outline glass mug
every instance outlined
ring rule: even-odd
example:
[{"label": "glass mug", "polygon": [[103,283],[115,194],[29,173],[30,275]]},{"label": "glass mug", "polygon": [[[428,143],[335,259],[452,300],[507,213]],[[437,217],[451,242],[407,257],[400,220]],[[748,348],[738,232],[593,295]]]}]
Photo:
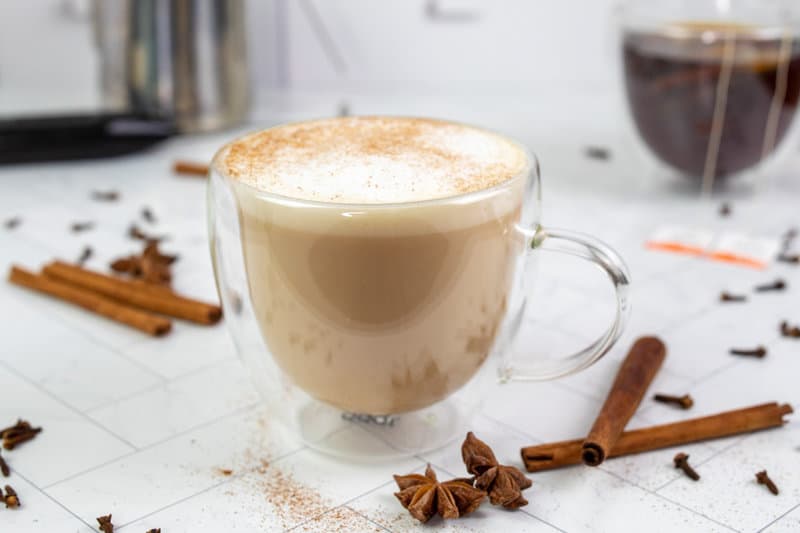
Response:
[{"label": "glass mug", "polygon": [[[335,455],[357,458],[403,456],[435,449],[464,434],[490,386],[512,380],[549,380],[582,370],[600,359],[619,338],[629,312],[629,273],[614,250],[588,236],[540,226],[540,174],[537,159],[524,147],[505,139],[525,155],[524,171],[495,186],[449,197],[392,204],[347,204],[297,199],[266,192],[228,176],[222,162],[231,145],[221,148],[211,164],[208,193],[209,233],[215,277],[233,340],[257,387],[276,417],[284,421],[312,448]],[[513,359],[509,349],[522,323],[531,274],[542,250],[572,254],[597,264],[607,274],[616,290],[616,317],[602,336],[579,352],[563,358]],[[364,439],[335,438],[341,428],[355,425],[390,445],[377,448]]]}]

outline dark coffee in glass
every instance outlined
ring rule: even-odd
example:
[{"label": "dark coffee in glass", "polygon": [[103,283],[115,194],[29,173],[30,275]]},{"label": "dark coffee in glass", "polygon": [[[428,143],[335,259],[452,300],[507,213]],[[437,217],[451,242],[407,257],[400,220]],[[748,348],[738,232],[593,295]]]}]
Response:
[{"label": "dark coffee in glass", "polygon": [[750,169],[774,152],[784,139],[797,109],[800,92],[800,39],[785,32],[765,32],[756,27],[714,23],[684,23],[670,25],[660,29],[626,30],[622,37],[624,72],[627,97],[636,128],[647,146],[661,161],[688,176],[722,178]]}]

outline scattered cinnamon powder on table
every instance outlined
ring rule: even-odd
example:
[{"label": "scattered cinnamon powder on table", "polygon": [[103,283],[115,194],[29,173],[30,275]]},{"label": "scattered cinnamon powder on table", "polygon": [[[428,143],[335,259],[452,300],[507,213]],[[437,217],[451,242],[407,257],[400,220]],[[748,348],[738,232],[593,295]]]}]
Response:
[{"label": "scattered cinnamon powder on table", "polygon": [[284,526],[288,527],[314,516],[320,515],[329,509],[332,503],[327,500],[315,489],[297,481],[290,472],[285,472],[277,466],[271,466],[257,468],[258,488],[264,495],[269,504],[273,506],[277,516]]}]

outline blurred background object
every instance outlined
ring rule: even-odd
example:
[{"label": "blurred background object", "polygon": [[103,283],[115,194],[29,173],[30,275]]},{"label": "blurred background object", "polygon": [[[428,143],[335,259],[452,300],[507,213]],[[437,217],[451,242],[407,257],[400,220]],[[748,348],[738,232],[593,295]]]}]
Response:
[{"label": "blurred background object", "polygon": [[710,192],[715,183],[737,174],[757,173],[779,152],[796,146],[798,124],[795,114],[800,96],[800,4],[795,0],[744,1],[698,0],[691,2],[628,0],[618,12],[626,95],[636,130],[651,153],[672,171],[701,181],[704,192]]},{"label": "blurred background object", "polygon": [[[127,154],[146,148],[176,132],[193,133],[229,128],[244,122],[248,109],[249,87],[246,58],[246,38],[244,5],[242,0],[96,0],[89,4],[76,0],[64,0],[39,15],[59,18],[63,24],[94,36],[94,73],[77,68],[60,73],[50,59],[64,63],[65,51],[61,46],[79,43],[34,32],[23,33],[9,30],[3,33],[26,41],[25,35],[34,35],[23,49],[16,43],[8,49],[32,51],[4,56],[3,67],[11,66],[11,106],[4,116],[0,115],[0,162],[13,163],[104,157]],[[17,18],[32,15],[23,10],[17,10],[4,21],[13,21],[9,28],[29,28]],[[45,104],[28,91],[42,87],[51,90],[55,82],[60,91],[48,91]],[[32,18],[30,23],[47,26],[52,20]],[[35,72],[43,72],[52,79],[37,79]],[[82,96],[72,101],[70,87]],[[74,60],[82,51],[77,47],[70,55]],[[80,61],[66,61],[71,67]],[[44,50],[57,53],[36,54]]]},{"label": "blurred background object", "polygon": [[[750,193],[759,177],[792,180],[783,155],[796,151],[798,122],[792,119],[797,102],[796,67],[799,4],[793,0],[566,0],[558,2],[451,0],[340,0],[329,2],[318,0],[40,0],[34,3],[8,2],[0,4],[0,119],[22,113],[133,112],[174,118],[181,132],[207,131],[242,124],[255,125],[337,114],[342,108],[353,114],[406,114],[465,120],[464,109],[470,109],[469,119],[522,139],[566,176],[577,176],[577,169],[565,155],[603,139],[628,175],[618,178],[627,187],[651,184],[655,175],[666,176],[669,189],[697,193],[715,180]],[[695,80],[653,95],[650,90],[665,73],[707,61],[710,53],[716,63],[700,66]],[[746,174],[746,179],[716,180],[733,174]],[[729,30],[743,23],[750,24],[748,32]],[[756,164],[776,151],[768,166]],[[695,180],[677,179],[676,174],[693,175]],[[730,79],[722,74],[730,63]],[[730,61],[720,59],[727,49]],[[684,36],[675,40],[676,27]]]},{"label": "blurred background object", "polygon": [[248,87],[244,4],[241,0],[94,0],[93,5],[93,19],[99,59],[103,107],[138,112],[150,116],[173,117],[180,132],[194,132],[220,129],[241,123],[247,111]]},{"label": "blurred background object", "polygon": [[[609,50],[595,43],[610,43],[610,0],[546,3],[517,0],[489,3],[472,0],[418,0],[405,2],[358,0],[323,1],[315,0],[244,0],[248,62],[256,105],[271,88],[320,89],[406,89],[462,87],[467,84],[474,89],[506,88],[510,85],[573,84],[585,87],[610,86],[614,78],[608,66]],[[58,108],[82,109],[99,105],[102,100],[100,86],[101,56],[95,48],[91,28],[91,2],[87,0],[40,0],[34,3],[8,2],[0,4],[0,111],[17,108],[12,103],[20,91],[40,91],[36,111],[57,105],[50,88],[54,79],[59,79]],[[60,5],[88,3],[89,8],[62,9]],[[111,0],[110,11],[128,2]],[[86,13],[85,18],[64,13]],[[122,37],[109,35],[106,43]],[[23,100],[30,106],[30,94]]]}]

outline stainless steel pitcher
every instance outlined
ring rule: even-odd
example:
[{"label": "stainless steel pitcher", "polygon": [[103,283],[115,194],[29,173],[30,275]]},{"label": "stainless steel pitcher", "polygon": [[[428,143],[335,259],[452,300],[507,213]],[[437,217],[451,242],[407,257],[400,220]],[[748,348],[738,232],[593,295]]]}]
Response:
[{"label": "stainless steel pitcher", "polygon": [[216,130],[240,123],[247,113],[249,100],[246,42],[243,0],[93,0],[93,19],[97,45],[100,53],[101,87],[105,107],[115,110],[131,110],[157,116],[172,117],[181,132],[196,132]]}]

